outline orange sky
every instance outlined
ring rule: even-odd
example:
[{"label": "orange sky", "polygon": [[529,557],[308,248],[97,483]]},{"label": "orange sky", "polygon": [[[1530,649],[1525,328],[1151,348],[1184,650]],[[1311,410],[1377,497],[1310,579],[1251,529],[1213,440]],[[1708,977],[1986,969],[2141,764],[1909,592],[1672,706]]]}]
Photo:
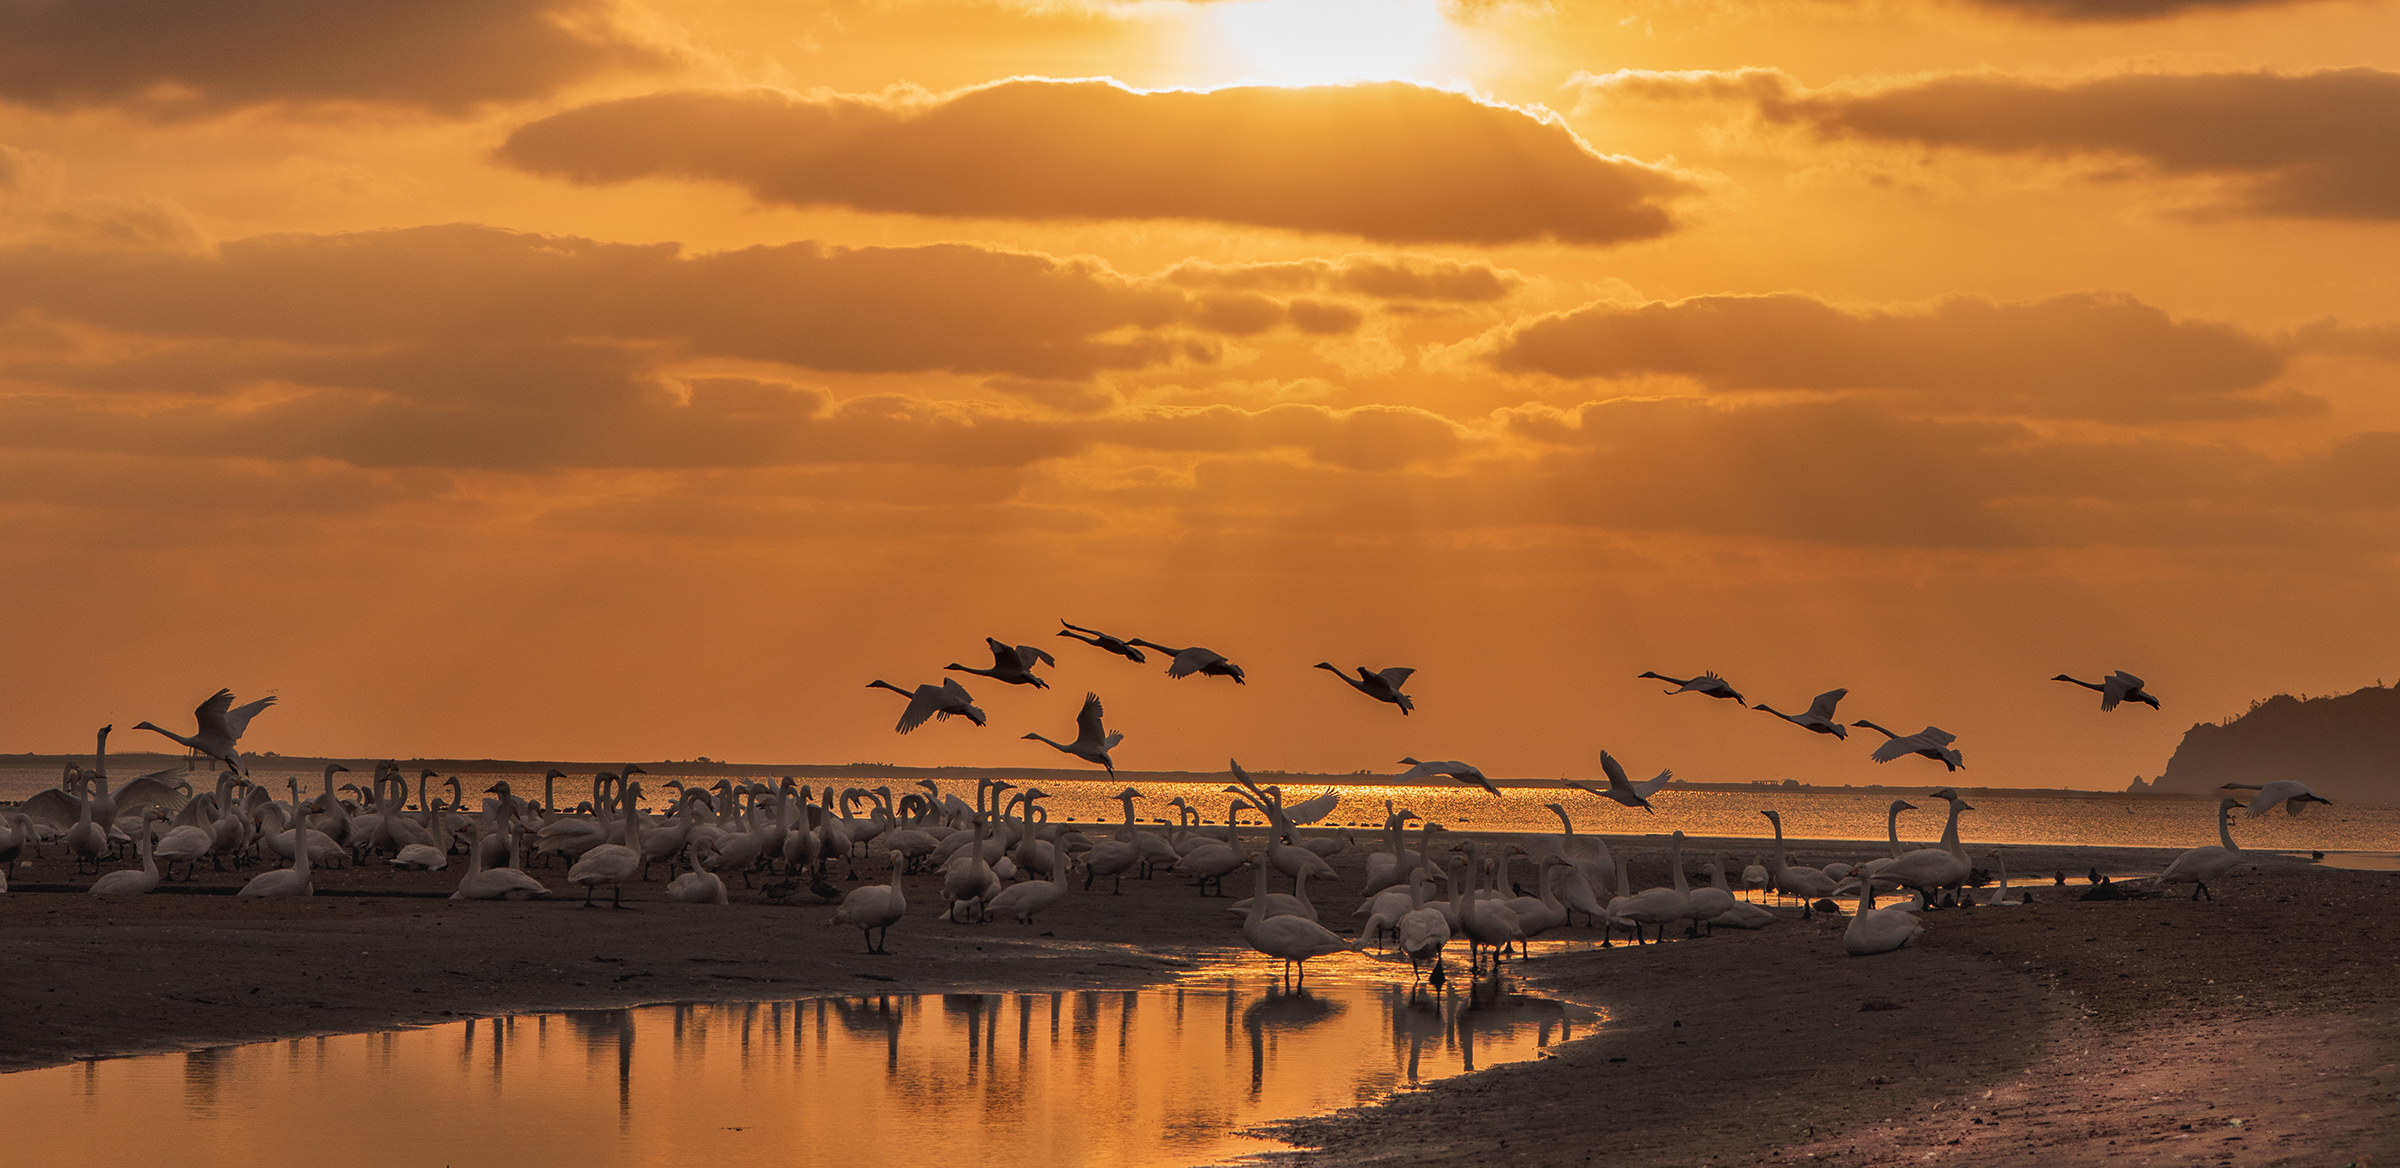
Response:
[{"label": "orange sky", "polygon": [[[1084,690],[1102,694],[1127,768],[1395,769],[1399,756],[1467,759],[1500,776],[1589,775],[1600,751],[1700,781],[1906,782],[1940,773],[1633,677],[1714,669],[1782,709],[1846,685],[1845,716],[1957,733],[1975,785],[2116,787],[2160,768],[2184,728],[2276,691],[2331,693],[2400,677],[2393,597],[2400,557],[2400,12],[2389,3],[2184,0],[1893,0],[1591,4],[1377,0],[833,2],[477,0],[286,7],[245,0],[60,2],[0,9],[0,529],[10,547],[0,748],[76,749],[101,722],[170,724],[216,687],[282,696],[244,745],[290,753],[1052,765]],[[965,678],[992,720],[892,733],[901,702],[865,681],[933,682],[993,635],[1058,653],[1047,693]],[[1251,684],[1163,675],[1052,636],[1058,619],[1231,656]],[[1406,720],[1308,666],[1415,666]],[[2167,704],[2100,715],[2096,696],[2046,678],[2135,671]]]}]

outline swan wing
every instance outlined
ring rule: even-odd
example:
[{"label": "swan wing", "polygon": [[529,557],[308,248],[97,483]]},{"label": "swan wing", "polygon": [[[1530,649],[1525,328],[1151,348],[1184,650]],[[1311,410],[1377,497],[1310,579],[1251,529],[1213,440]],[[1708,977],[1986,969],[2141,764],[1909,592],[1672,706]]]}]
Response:
[{"label": "swan wing", "polygon": [[1078,744],[1099,743],[1107,736],[1103,724],[1104,708],[1096,693],[1088,692],[1085,700],[1077,716]]},{"label": "swan wing", "polygon": [[[188,800],[182,791],[153,775],[145,775],[127,782],[115,792],[120,816],[139,813],[144,806],[157,806],[169,817],[182,808]],[[169,774],[181,768],[169,768]]]},{"label": "swan wing", "polygon": [[64,830],[75,826],[80,821],[80,804],[60,789],[51,787],[24,801],[15,810],[59,830]]},{"label": "swan wing", "polygon": [[1413,675],[1415,669],[1404,667],[1393,667],[1380,671],[1378,675],[1388,687],[1396,691]]},{"label": "swan wing", "polygon": [[896,725],[898,733],[907,734],[920,727],[938,710],[945,692],[930,685],[920,685],[914,692]]},{"label": "swan wing", "polygon": [[1629,779],[1621,764],[1607,751],[1603,750],[1601,757],[1602,767],[1609,781],[1610,790],[1629,789]]},{"label": "swan wing", "polygon": [[1929,725],[1912,737],[1937,747],[1946,748],[1956,741],[1955,735]]},{"label": "swan wing", "polygon": [[1028,645],[1016,646],[1016,654],[1021,664],[1029,671],[1037,662],[1055,667],[1056,661],[1052,655],[1039,647]]},{"label": "swan wing", "polygon": [[1168,671],[1168,677],[1178,679],[1200,671],[1223,659],[1212,651],[1201,647],[1193,647],[1177,653]]},{"label": "swan wing", "polygon": [[234,696],[229,688],[222,688],[195,708],[194,715],[199,727],[199,736],[205,737],[215,733],[226,733],[227,717],[232,708]]},{"label": "swan wing", "polygon": [[224,716],[223,729],[228,741],[238,741],[252,719],[277,701],[274,695],[229,710]]},{"label": "swan wing", "polygon": [[1285,808],[1285,815],[1295,824],[1304,825],[1317,822],[1330,813],[1338,803],[1340,797],[1338,791],[1328,790],[1318,796]]},{"label": "swan wing", "polygon": [[1805,716],[1809,718],[1830,721],[1834,718],[1837,705],[1847,694],[1847,688],[1840,688],[1820,694],[1814,698]]},{"label": "swan wing", "polygon": [[1673,777],[1672,769],[1663,769],[1658,775],[1647,781],[1636,784],[1629,784],[1635,794],[1645,798],[1671,781]]}]

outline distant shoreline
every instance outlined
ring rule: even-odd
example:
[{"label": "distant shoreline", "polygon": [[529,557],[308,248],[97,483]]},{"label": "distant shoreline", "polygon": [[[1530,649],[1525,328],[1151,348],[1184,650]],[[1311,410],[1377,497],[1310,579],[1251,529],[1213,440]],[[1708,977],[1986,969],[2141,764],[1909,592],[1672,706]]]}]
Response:
[{"label": "distant shoreline", "polygon": [[[1119,770],[1111,781],[1105,772],[1083,768],[945,766],[913,767],[874,763],[824,764],[761,764],[714,761],[632,760],[632,764],[658,775],[748,778],[883,778],[956,782],[988,777],[1015,782],[1068,781],[1221,785],[1232,781],[1230,772]],[[2072,788],[1984,787],[1960,778],[1910,783],[1855,785],[1675,782],[1671,789],[1688,791],[1821,793],[1919,792],[1945,782],[1990,797],[2019,797],[2205,800],[2215,793],[2133,792]],[[623,761],[609,763],[442,758],[395,759],[411,774],[427,767],[446,774],[541,774],[553,766],[579,778],[624,766]],[[1443,778],[1402,780],[1390,775],[1249,770],[1262,783],[1309,786],[1392,786],[1450,788],[1458,784]],[[252,774],[319,772],[329,762],[353,767],[377,761],[374,756],[323,757],[263,754],[250,756]],[[110,752],[111,772],[120,779],[181,764],[182,756],[153,752]],[[0,754],[0,768],[63,770],[68,764],[88,765],[90,753],[32,753]],[[1566,789],[1566,779],[1494,778],[1501,788]],[[1581,781],[1605,781],[1596,775]]]}]

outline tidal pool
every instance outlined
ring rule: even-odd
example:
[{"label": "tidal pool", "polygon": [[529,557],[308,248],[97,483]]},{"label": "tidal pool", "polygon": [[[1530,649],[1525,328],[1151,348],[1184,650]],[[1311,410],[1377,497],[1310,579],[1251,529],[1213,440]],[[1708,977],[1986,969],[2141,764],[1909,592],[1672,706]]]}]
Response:
[{"label": "tidal pool", "polygon": [[1328,975],[1299,994],[1277,988],[1269,964],[1241,962],[1138,990],[965,994],[874,994],[784,1002],[683,1004],[482,1019],[418,1029],[260,1043],[0,1075],[0,1114],[16,1118],[6,1145],[27,1163],[71,1163],[107,1148],[132,1148],[188,1166],[329,1163],[365,1166],[685,1165],[708,1162],[859,1168],[921,1164],[1175,1166],[1206,1163],[1277,1145],[1237,1134],[1261,1122],[1375,1101],[1408,1084],[1520,1059],[1598,1027],[1597,1011],[1522,995],[1473,1003],[1462,993],[1412,995],[1404,984]]}]

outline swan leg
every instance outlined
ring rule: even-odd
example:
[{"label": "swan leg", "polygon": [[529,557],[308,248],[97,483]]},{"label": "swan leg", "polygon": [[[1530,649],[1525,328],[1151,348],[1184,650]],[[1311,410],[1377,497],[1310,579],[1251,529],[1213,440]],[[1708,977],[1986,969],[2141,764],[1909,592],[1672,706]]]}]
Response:
[{"label": "swan leg", "polygon": [[622,883],[620,882],[612,886],[612,908],[619,909],[623,909],[627,906],[622,906],[621,899]]}]

